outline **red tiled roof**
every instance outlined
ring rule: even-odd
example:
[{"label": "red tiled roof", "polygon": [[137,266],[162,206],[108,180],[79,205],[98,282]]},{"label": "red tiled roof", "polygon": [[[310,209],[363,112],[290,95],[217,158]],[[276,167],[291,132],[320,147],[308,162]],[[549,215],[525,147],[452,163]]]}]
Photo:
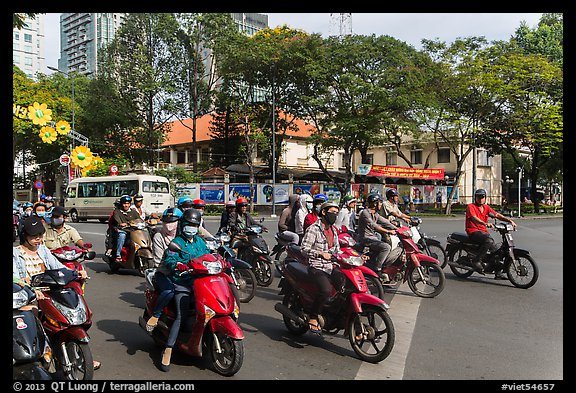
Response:
[{"label": "red tiled roof", "polygon": [[[167,138],[162,144],[163,147],[174,145],[192,143],[192,118],[187,118],[181,122],[178,120],[172,122],[168,122],[168,126],[171,130],[167,132]],[[211,113],[196,119],[196,141],[198,142],[211,140],[210,136],[211,132],[209,128],[213,117]],[[311,135],[311,130],[315,128],[311,125],[300,119],[296,119],[295,122],[298,127],[298,131],[296,132],[289,129],[286,133],[287,136],[308,137]]]}]

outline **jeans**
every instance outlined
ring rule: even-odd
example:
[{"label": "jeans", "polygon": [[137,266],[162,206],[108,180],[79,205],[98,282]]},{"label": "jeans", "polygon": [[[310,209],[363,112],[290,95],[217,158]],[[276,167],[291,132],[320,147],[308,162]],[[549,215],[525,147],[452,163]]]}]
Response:
[{"label": "jeans", "polygon": [[163,273],[156,271],[154,278],[155,279],[155,283],[160,293],[157,300],[151,315],[159,318],[162,314],[164,307],[167,306],[170,301],[174,297],[175,293],[174,285],[172,281],[166,277]]},{"label": "jeans", "polygon": [[115,257],[119,257],[121,255],[121,251],[127,236],[127,232],[119,229],[117,229],[116,232],[117,233],[116,238],[116,250]]},{"label": "jeans", "polygon": [[317,318],[321,312],[326,302],[330,296],[330,292],[333,285],[338,292],[345,283],[346,278],[342,272],[336,268],[333,269],[331,275],[328,274],[322,270],[311,267],[309,269],[310,275],[314,280],[318,288],[318,293],[310,309],[310,314],[311,318]]},{"label": "jeans", "polygon": [[169,335],[166,343],[166,347],[173,348],[176,342],[180,329],[182,321],[186,319],[190,305],[190,293],[191,289],[180,285],[175,284],[175,290],[174,297],[176,308],[176,317],[170,329]]},{"label": "jeans", "polygon": [[478,252],[473,260],[473,262],[481,261],[488,251],[493,252],[497,250],[497,248],[494,239],[489,235],[491,234],[481,231],[476,231],[469,235],[470,241],[476,244],[480,245]]}]

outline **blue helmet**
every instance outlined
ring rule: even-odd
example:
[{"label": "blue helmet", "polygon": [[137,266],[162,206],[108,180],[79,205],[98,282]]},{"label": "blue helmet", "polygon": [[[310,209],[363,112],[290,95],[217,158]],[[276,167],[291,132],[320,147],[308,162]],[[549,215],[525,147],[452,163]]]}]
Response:
[{"label": "blue helmet", "polygon": [[28,201],[29,202],[25,202],[22,206],[23,209],[30,208],[28,207],[33,207],[33,203]]},{"label": "blue helmet", "polygon": [[324,194],[316,194],[313,198],[313,202],[316,204],[320,203],[324,203],[324,202],[328,201],[328,197]]},{"label": "blue helmet", "polygon": [[174,222],[179,220],[182,216],[182,212],[180,209],[176,208],[168,208],[163,212],[162,216],[161,221],[166,222]]},{"label": "blue helmet", "polygon": [[177,207],[181,209],[184,208],[189,208],[193,207],[194,204],[192,198],[189,196],[183,196],[179,198],[177,203]]}]

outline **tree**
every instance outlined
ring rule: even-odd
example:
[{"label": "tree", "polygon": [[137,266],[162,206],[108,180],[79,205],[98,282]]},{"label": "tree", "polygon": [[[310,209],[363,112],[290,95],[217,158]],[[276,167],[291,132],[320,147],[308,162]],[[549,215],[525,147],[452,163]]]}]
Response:
[{"label": "tree", "polygon": [[26,18],[35,19],[37,15],[39,15],[42,13],[13,13],[13,29],[16,28],[20,30],[25,27],[26,23],[26,21],[25,23]]}]

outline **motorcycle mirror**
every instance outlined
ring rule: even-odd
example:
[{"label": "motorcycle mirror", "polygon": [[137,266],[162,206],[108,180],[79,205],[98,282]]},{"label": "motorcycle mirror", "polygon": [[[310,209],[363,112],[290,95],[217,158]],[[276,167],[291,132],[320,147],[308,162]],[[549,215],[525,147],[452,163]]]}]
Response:
[{"label": "motorcycle mirror", "polygon": [[92,248],[92,243],[84,243],[84,248]]},{"label": "motorcycle mirror", "polygon": [[182,250],[181,246],[173,241],[168,244],[168,248],[169,250],[174,252],[178,252],[182,251]]},{"label": "motorcycle mirror", "polygon": [[262,216],[259,220],[260,223],[264,222],[265,218],[263,217]]},{"label": "motorcycle mirror", "polygon": [[95,251],[88,251],[86,254],[85,259],[90,260],[94,259],[96,255]]}]

